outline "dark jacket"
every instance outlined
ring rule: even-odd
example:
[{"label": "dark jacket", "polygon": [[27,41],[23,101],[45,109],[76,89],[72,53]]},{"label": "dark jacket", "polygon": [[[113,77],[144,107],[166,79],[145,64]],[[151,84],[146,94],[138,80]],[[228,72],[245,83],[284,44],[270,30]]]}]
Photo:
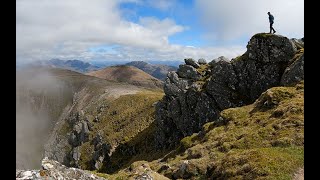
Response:
[{"label": "dark jacket", "polygon": [[272,23],[274,22],[274,16],[270,14],[269,17],[269,22]]}]

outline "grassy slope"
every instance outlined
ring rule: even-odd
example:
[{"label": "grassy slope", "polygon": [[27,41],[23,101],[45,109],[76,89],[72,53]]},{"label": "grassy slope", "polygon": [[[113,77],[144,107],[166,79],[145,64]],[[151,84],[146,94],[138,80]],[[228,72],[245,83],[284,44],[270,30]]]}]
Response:
[{"label": "grassy slope", "polygon": [[162,81],[159,80],[139,69],[135,67],[131,66],[127,66],[121,65],[123,66],[114,66],[105,68],[101,70],[94,71],[87,73],[88,75],[93,76],[111,81],[121,82],[125,82],[131,84],[136,85],[153,88],[162,88]]},{"label": "grassy slope", "polygon": [[[181,142],[181,149],[187,149],[180,154],[166,161],[173,167],[178,165],[183,160],[189,160],[191,164],[196,165],[194,177],[200,177],[201,174],[208,173],[207,176],[217,179],[239,179],[243,178],[250,179],[254,178],[269,179],[290,179],[293,173],[298,167],[303,166],[304,140],[304,97],[303,83],[293,87],[278,87],[272,88],[265,92],[261,96],[254,104],[237,108],[230,108],[221,112],[223,119],[218,123],[212,122],[205,125],[203,132],[192,136],[184,138]],[[166,172],[170,177],[170,170]]]},{"label": "grassy slope", "polygon": [[[55,95],[45,94],[37,88],[39,92],[31,93],[34,97],[39,97],[39,103],[36,98],[35,110],[45,102],[50,113],[50,117],[56,121],[60,117],[63,110],[67,107],[67,116],[62,118],[59,126],[55,128],[58,134],[65,138],[69,137],[68,133],[72,132],[72,128],[67,122],[70,114],[81,113],[81,119],[87,118],[93,126],[93,130],[90,133],[90,139],[93,139],[100,131],[104,140],[114,146],[125,143],[130,140],[138,134],[146,129],[154,120],[154,103],[163,97],[163,91],[159,90],[151,90],[122,83],[108,81],[95,77],[86,75],[68,70],[52,68],[40,68],[36,69],[30,69],[26,72],[28,77],[47,75],[52,82],[61,84],[62,89],[59,91],[59,96]],[[88,169],[87,163],[91,159],[93,147],[89,142],[85,142],[80,149],[81,153],[80,166],[84,169]],[[101,121],[98,122],[92,122],[97,115]],[[67,151],[71,151],[70,147],[65,147]],[[30,94],[23,93],[25,96]],[[99,109],[104,106],[103,110]],[[24,89],[20,87],[21,91]],[[27,76],[21,73],[22,75]]]},{"label": "grassy slope", "polygon": [[[222,118],[218,121],[205,124],[202,132],[194,134],[181,140],[181,144],[179,148],[160,160],[149,161],[150,168],[170,178],[205,179],[209,178],[218,179],[292,179],[294,173],[299,167],[303,167],[304,161],[304,86],[302,82],[294,87],[275,87],[268,90],[253,104],[246,106],[227,109],[221,112]],[[127,177],[131,175],[128,169],[123,169],[112,175],[105,175],[112,179],[119,177]],[[179,170],[186,161],[188,165],[183,174]],[[160,170],[164,167],[168,167],[164,170]]]},{"label": "grassy slope", "polygon": [[[104,104],[107,108],[100,113],[97,105],[93,105],[88,109],[86,110],[86,114],[88,114],[92,117],[99,116],[100,121],[92,123],[94,125],[92,131],[90,131],[90,139],[93,139],[99,131],[105,141],[110,143],[115,148],[113,154],[115,154],[119,153],[119,148],[128,143],[132,143],[133,138],[141,137],[137,134],[145,132],[147,128],[151,125],[154,120],[154,116],[155,110],[154,103],[160,100],[164,95],[162,91],[156,91],[144,90],[146,91],[141,91],[135,94],[123,95],[118,98],[112,100],[108,99],[104,99],[96,104]],[[94,147],[89,142],[85,142],[81,147],[82,158],[80,160],[80,164],[83,169],[88,169],[87,165],[89,162],[91,156],[90,155]],[[113,166],[119,166],[120,161],[122,162],[125,158],[124,156],[119,158],[113,156],[112,157]],[[108,164],[107,167],[112,166]],[[91,117],[91,121],[94,119]]]}]

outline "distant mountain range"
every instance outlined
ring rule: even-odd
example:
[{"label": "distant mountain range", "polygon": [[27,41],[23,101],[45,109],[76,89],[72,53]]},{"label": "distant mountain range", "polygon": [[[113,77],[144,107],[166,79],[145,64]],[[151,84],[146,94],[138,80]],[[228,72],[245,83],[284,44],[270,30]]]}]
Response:
[{"label": "distant mountain range", "polygon": [[100,67],[98,66],[93,65],[87,62],[85,62],[78,60],[64,60],[56,59],[52,59],[48,61],[44,61],[41,63],[42,65],[52,67],[65,69],[72,70],[78,72],[84,73],[100,69]]},{"label": "distant mountain range", "polygon": [[151,75],[156,78],[161,80],[165,80],[166,77],[168,72],[171,71],[176,71],[178,67],[165,65],[157,64],[152,64],[142,61],[133,61],[128,63],[127,63],[124,65],[132,66],[136,67]]},{"label": "distant mountain range", "polygon": [[94,65],[90,64],[92,63],[82,61],[80,60],[64,60],[56,59],[52,59],[48,61],[38,61],[33,63],[27,66],[33,66],[50,67],[57,68],[66,69],[82,73],[85,73],[96,70],[101,69],[101,67]]},{"label": "distant mountain range", "polygon": [[[27,65],[28,66],[34,66],[49,67],[65,69],[74,71],[82,73],[87,73],[98,70],[108,67],[118,65],[124,65],[133,66],[143,71],[156,78],[161,80],[165,80],[166,76],[169,71],[176,71],[178,66],[180,62],[176,61],[152,61],[148,62],[140,61],[130,61],[132,62],[124,61],[102,61],[98,62],[94,61],[89,63],[90,62],[86,62],[79,60],[68,60],[52,59],[48,61],[37,61]],[[16,67],[19,68],[21,67]]]},{"label": "distant mountain range", "polygon": [[[112,61],[113,60],[109,61],[102,60],[96,61],[98,60],[94,60],[89,62],[92,63],[90,64],[100,67],[105,67],[110,66],[121,65],[132,62],[137,62],[135,61],[130,60]],[[165,65],[169,66],[178,67],[179,65],[185,63],[181,60],[182,61],[172,60],[149,60],[147,61],[142,61],[154,65]]]}]

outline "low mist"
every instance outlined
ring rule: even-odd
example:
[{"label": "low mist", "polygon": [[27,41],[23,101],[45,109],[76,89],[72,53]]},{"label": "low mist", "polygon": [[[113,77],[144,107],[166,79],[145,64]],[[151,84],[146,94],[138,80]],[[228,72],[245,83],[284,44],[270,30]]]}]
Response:
[{"label": "low mist", "polygon": [[20,70],[16,72],[16,140],[16,169],[39,169],[41,165],[41,159],[43,158],[44,150],[44,144],[49,136],[54,124],[65,106],[64,94],[65,94],[66,86],[47,70],[43,69],[29,69],[25,70]]}]

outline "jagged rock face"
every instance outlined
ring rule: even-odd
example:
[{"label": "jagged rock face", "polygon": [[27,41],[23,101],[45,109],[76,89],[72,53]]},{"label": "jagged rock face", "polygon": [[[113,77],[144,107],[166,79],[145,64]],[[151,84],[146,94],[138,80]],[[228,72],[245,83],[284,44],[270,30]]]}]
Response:
[{"label": "jagged rock face", "polygon": [[189,79],[196,80],[200,79],[201,76],[197,70],[191,65],[179,65],[179,68],[177,72],[178,74],[181,78],[185,78]]},{"label": "jagged rock face", "polygon": [[199,65],[203,64],[207,64],[207,61],[205,59],[201,58],[198,60],[198,64],[201,64]]},{"label": "jagged rock face", "polygon": [[304,38],[299,39],[293,38],[289,40],[292,40],[290,41],[294,43],[298,50],[299,49],[304,48]]},{"label": "jagged rock face", "polygon": [[[90,131],[92,131],[92,125],[87,118],[82,115],[78,112],[76,113],[70,113],[66,120],[67,126],[71,127],[70,132],[63,137],[57,134],[54,136],[56,139],[51,141],[53,142],[46,145],[46,150],[45,155],[49,157],[64,163],[65,165],[75,167],[81,168],[79,165],[80,158],[84,155],[81,154],[80,148],[83,143],[90,141],[89,136]],[[102,167],[103,162],[108,160],[111,147],[109,143],[107,143],[103,140],[101,136],[97,135],[96,137],[91,140],[94,146],[94,150],[91,155],[90,169],[98,169]],[[72,149],[69,151],[65,149]]]},{"label": "jagged rock face", "polygon": [[184,59],[186,65],[189,65],[195,68],[199,68],[200,67],[198,63],[193,59],[191,58],[186,58],[188,59]]},{"label": "jagged rock face", "polygon": [[223,61],[229,62],[230,60],[227,58],[223,56],[221,56],[217,58],[212,60],[213,61],[209,62],[209,66],[210,64],[211,66],[215,64],[216,62]]},{"label": "jagged rock face", "polygon": [[207,122],[216,120],[219,116],[220,111],[227,108],[240,106],[254,102],[264,90],[280,85],[282,77],[282,82],[297,82],[303,78],[303,57],[293,63],[288,67],[294,56],[297,51],[297,46],[292,41],[285,37],[278,35],[265,34],[261,33],[252,37],[247,46],[247,50],[243,55],[229,61],[228,59],[222,56],[212,61],[208,64],[194,65],[195,61],[191,59],[185,59],[186,65],[180,65],[177,73],[173,72],[168,73],[164,86],[165,96],[162,101],[157,104],[157,109],[156,122],[158,126],[156,141],[159,147],[165,148],[169,146],[173,146],[177,141],[183,137],[199,131],[203,125]]},{"label": "jagged rock face", "polygon": [[179,93],[184,90],[188,88],[189,84],[191,84],[191,82],[187,79],[185,79],[179,78],[178,74],[175,72],[172,71],[168,73],[167,78],[165,81],[164,88],[165,95],[166,94],[174,96],[178,96]]},{"label": "jagged rock face", "polygon": [[258,34],[257,34],[252,37],[247,46],[247,50],[249,58],[255,60],[257,61],[255,62],[269,63],[286,62],[292,58],[296,50],[296,46],[286,37],[278,35]]},{"label": "jagged rock face", "polygon": [[215,63],[212,63],[212,69],[211,71],[213,72],[211,77],[206,88],[207,93],[212,96],[215,100],[220,110],[221,109],[226,109],[226,108],[235,106],[241,103],[239,100],[238,94],[236,90],[236,88],[238,84],[238,79],[236,73],[232,64],[223,60],[221,60]]},{"label": "jagged rock face", "polygon": [[293,57],[296,51],[296,47],[288,38],[281,36],[268,35],[264,34],[257,34],[251,38],[247,46],[248,50],[242,57],[242,59],[234,60],[232,63],[238,77],[239,84],[237,89],[242,96],[250,103],[254,101],[264,91],[269,88],[276,86],[280,84],[281,77],[285,69],[288,65],[290,61]]},{"label": "jagged rock face", "polygon": [[37,180],[58,179],[71,179],[92,180],[104,180],[104,178],[100,177],[97,176],[87,171],[75,168],[69,168],[63,165],[56,161],[50,160],[48,158],[44,158],[42,161],[42,169],[40,170],[16,170],[16,179],[23,180]]},{"label": "jagged rock face", "polygon": [[281,82],[282,85],[289,85],[294,83],[298,81],[300,81],[304,79],[304,53],[299,57],[288,67],[286,69],[282,77]]}]

